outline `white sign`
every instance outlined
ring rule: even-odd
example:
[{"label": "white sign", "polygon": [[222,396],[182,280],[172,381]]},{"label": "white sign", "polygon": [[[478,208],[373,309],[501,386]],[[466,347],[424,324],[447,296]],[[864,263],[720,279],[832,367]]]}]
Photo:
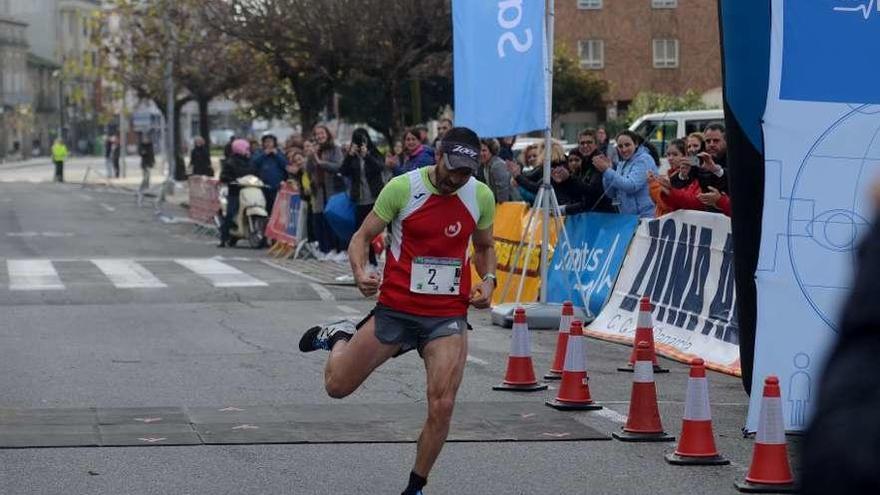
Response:
[{"label": "white sign", "polygon": [[653,220],[642,221],[628,252],[610,299],[597,318],[585,330],[589,335],[631,344],[635,332],[641,296],[649,296],[653,307],[654,339],[659,353],[685,362],[697,356],[705,360],[708,368],[739,375],[739,331],[736,317],[731,232],[729,219],[721,214],[681,210]]},{"label": "white sign", "polygon": [[[757,274],[757,324],[752,393],[747,426],[752,432],[757,428],[763,380],[771,374],[779,377],[786,430],[804,430],[815,403],[818,375],[838,330],[839,310],[849,291],[858,241],[869,226],[872,214],[867,191],[880,172],[880,98],[876,90],[878,67],[873,56],[865,57],[864,49],[875,43],[880,25],[874,0],[859,2],[800,2],[773,0],[772,7],[770,77],[764,123],[766,174],[761,246]],[[815,60],[825,60],[825,55],[812,53],[808,40],[815,40],[833,57],[816,72]],[[801,80],[808,70],[819,74],[808,82]]]}]

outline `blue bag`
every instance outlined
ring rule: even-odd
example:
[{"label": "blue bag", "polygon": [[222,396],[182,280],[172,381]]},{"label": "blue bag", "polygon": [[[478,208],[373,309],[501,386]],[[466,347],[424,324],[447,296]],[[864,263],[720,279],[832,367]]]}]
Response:
[{"label": "blue bag", "polygon": [[324,209],[324,215],[327,223],[339,239],[347,245],[356,230],[356,207],[346,191],[332,195],[329,199]]}]

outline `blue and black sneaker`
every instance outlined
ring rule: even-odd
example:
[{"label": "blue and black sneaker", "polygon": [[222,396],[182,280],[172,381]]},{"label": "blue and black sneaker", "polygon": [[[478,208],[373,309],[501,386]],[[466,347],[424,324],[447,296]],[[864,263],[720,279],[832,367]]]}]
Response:
[{"label": "blue and black sneaker", "polygon": [[354,323],[348,320],[342,320],[321,326],[315,326],[306,331],[299,342],[299,347],[302,352],[310,352],[321,349],[330,351],[334,344],[340,340],[350,340],[356,331],[356,327]]}]

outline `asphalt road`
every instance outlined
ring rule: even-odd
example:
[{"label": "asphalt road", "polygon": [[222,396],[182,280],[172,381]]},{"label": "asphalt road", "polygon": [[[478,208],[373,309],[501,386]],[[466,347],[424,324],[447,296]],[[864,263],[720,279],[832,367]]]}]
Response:
[{"label": "asphalt road", "polygon": [[[336,403],[322,392],[323,353],[299,354],[295,345],[303,328],[335,317],[359,317],[372,305],[349,288],[323,287],[266,263],[265,253],[242,249],[217,249],[213,239],[193,234],[189,225],[163,223],[151,207],[138,207],[132,194],[114,189],[45,183],[0,183],[0,379],[0,408],[167,407],[239,407],[309,403],[332,409]],[[414,443],[24,449],[0,450],[0,494],[129,494],[400,493],[414,458]],[[752,442],[740,436],[748,401],[737,378],[710,373],[712,410],[719,449],[733,464],[720,467],[672,467],[662,458],[675,444],[626,444],[615,441],[481,442],[448,444],[425,488],[429,494],[688,493],[734,493],[733,482],[742,478],[750,459]],[[490,390],[503,377],[511,332],[490,326],[486,312],[474,312],[467,371],[458,400],[471,402],[542,401],[556,391],[518,396]],[[620,427],[627,412],[632,375],[614,371],[629,356],[630,348],[588,339],[587,350],[592,395],[607,408],[597,412],[571,413],[577,420],[606,434]],[[424,402],[424,371],[418,356],[414,352],[383,365],[346,404],[411,404]],[[687,370],[683,365],[663,360],[673,372],[657,377],[661,413],[666,429],[676,435],[680,429]],[[537,373],[543,373],[553,354],[555,332],[532,332],[532,347]],[[329,419],[320,428],[335,428]]]}]

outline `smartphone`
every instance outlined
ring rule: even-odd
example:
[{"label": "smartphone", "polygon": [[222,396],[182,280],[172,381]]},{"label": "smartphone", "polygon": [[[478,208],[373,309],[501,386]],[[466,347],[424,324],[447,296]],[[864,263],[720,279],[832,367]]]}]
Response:
[{"label": "smartphone", "polygon": [[689,155],[689,162],[692,167],[699,167],[701,163],[701,161],[699,157],[695,155],[691,155],[690,157]]}]

